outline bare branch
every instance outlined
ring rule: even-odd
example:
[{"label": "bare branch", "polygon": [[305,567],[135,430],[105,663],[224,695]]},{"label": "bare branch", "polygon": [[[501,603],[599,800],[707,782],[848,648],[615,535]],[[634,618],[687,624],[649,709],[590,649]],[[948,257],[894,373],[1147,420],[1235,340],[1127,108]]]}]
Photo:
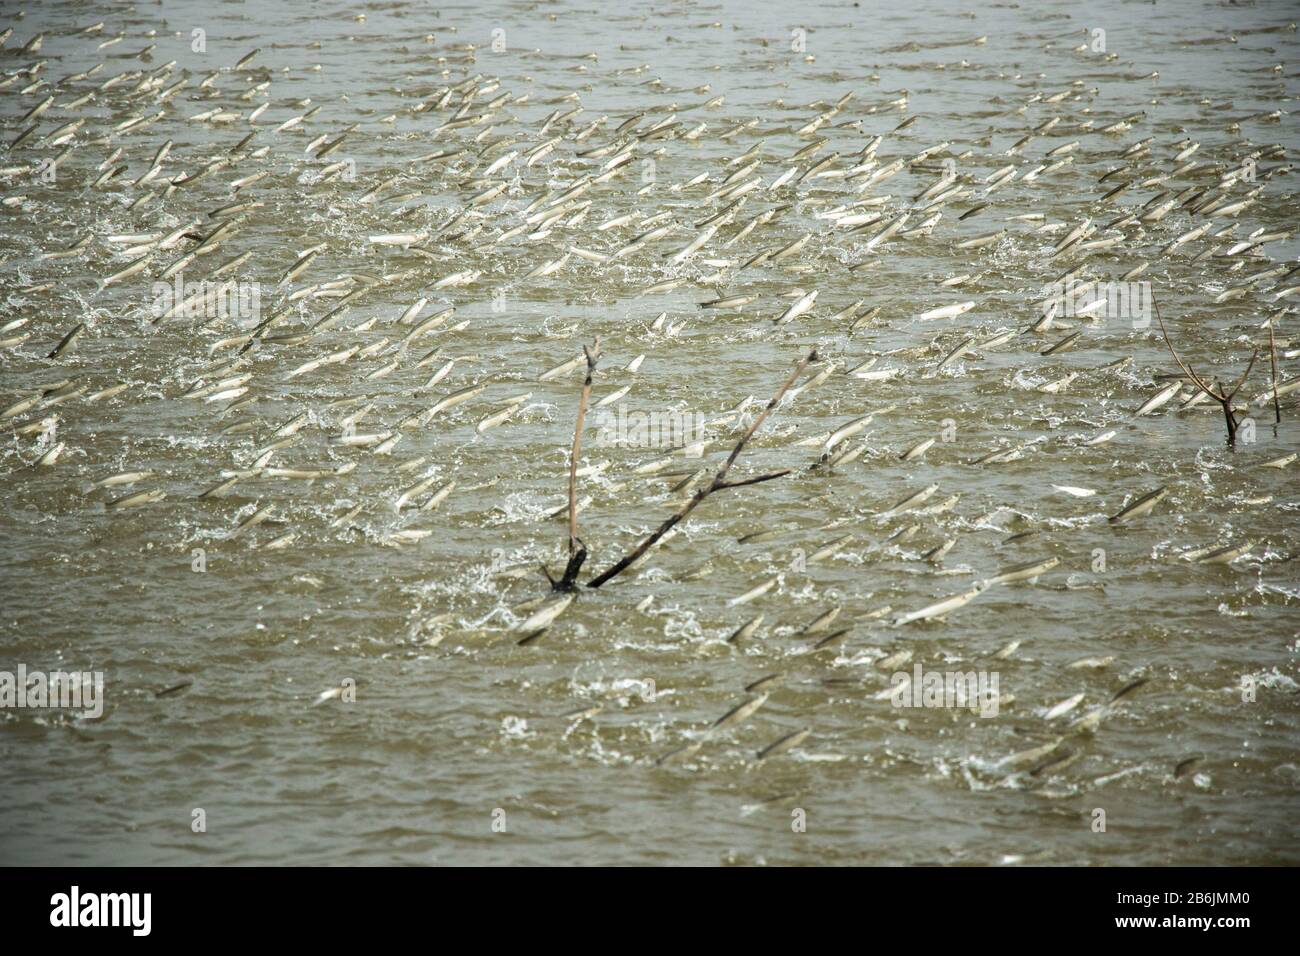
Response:
[{"label": "bare branch", "polygon": [[1226,394],[1225,399],[1230,402],[1235,396],[1247,379],[1259,355],[1259,351],[1257,347],[1253,351],[1252,357],[1245,372],[1232,391]]},{"label": "bare branch", "polygon": [[1214,384],[1217,388],[1207,385],[1179,355],[1170,340],[1153,295],[1152,300],[1164,339],[1171,354],[1185,374],[1204,392],[1219,402],[1223,410],[1228,444],[1235,447],[1235,441],[1238,424],[1232,403],[1234,397],[1247,380],[1259,355],[1259,349],[1256,347],[1245,371],[1231,392],[1225,392],[1222,383],[1216,378]]},{"label": "bare branch", "polygon": [[1277,374],[1277,366],[1276,349],[1273,323],[1270,319],[1269,324],[1269,338],[1273,392],[1273,402],[1275,410],[1275,422],[1280,424],[1281,420],[1279,398],[1277,388],[1278,375]]},{"label": "bare branch", "polygon": [[577,462],[580,454],[582,436],[596,365],[600,355],[600,339],[598,336],[591,351],[584,344],[583,348],[587,364],[587,369],[579,405],[571,451],[568,492],[569,496],[569,552],[571,556],[580,546],[577,536],[576,487]]},{"label": "bare branch", "polygon": [[586,548],[580,545],[569,557],[563,574],[559,581],[552,579],[552,591],[573,591],[578,574],[588,555]]},{"label": "bare branch", "polygon": [[582,437],[596,365],[600,355],[600,338],[597,337],[591,349],[583,346],[587,367],[576,419],[570,458],[568,492],[568,560],[564,573],[558,581],[553,579],[546,573],[554,591],[573,591],[578,574],[587,557],[587,551],[578,537],[577,518],[576,473],[581,450]]},{"label": "bare branch", "polygon": [[1200,378],[1180,357],[1169,338],[1167,331],[1164,325],[1153,292],[1152,297],[1152,303],[1155,308],[1157,318],[1163,336],[1170,353],[1184,373],[1200,388],[1212,397],[1221,402],[1225,400],[1221,394],[1217,393]]},{"label": "bare branch", "polygon": [[754,421],[735,447],[725,464],[716,475],[714,480],[715,484],[722,480],[742,451],[745,445],[766,419],[808,364],[817,360],[815,347],[805,358],[800,361],[764,409]]},{"label": "bare branch", "polygon": [[797,364],[762,412],[748,428],[709,485],[696,492],[680,511],[668,518],[630,553],[588,583],[588,588],[597,588],[624,571],[638,560],[711,494],[716,491],[759,483],[781,477],[790,473],[791,469],[761,475],[755,478],[729,482],[724,479],[748,442],[807,366],[818,359],[815,347]]},{"label": "bare branch", "polygon": [[607,570],[588,582],[587,587],[592,588],[599,587],[631,566],[678,523],[686,518],[707,495],[709,489],[703,489],[694,496],[683,509],[663,522],[658,529],[644,540],[633,551]]},{"label": "bare branch", "polygon": [[751,478],[740,480],[723,482],[717,485],[717,490],[723,490],[747,486],[760,483],[779,478],[791,473],[794,469],[783,469],[778,471],[764,474]]}]

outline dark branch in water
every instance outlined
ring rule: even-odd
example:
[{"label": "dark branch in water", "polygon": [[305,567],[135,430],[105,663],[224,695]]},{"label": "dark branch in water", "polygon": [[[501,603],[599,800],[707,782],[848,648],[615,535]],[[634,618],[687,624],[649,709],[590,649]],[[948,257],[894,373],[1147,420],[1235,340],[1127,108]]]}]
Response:
[{"label": "dark branch in water", "polygon": [[778,471],[769,473],[751,478],[735,481],[723,482],[717,485],[717,490],[722,490],[746,486],[760,483],[779,478],[791,473],[794,469],[783,469]]},{"label": "dark branch in water", "polygon": [[568,561],[562,577],[557,581],[547,572],[553,591],[571,591],[575,589],[576,579],[588,554],[577,533],[577,513],[576,474],[586,413],[589,402],[595,368],[600,355],[600,338],[597,337],[591,349],[583,346],[587,369],[579,404],[571,450],[568,489]]},{"label": "dark branch in water", "polygon": [[1273,395],[1273,401],[1275,412],[1275,424],[1281,424],[1281,418],[1278,391],[1277,358],[1273,323],[1270,319],[1269,326],[1269,338]]},{"label": "dark branch in water", "polygon": [[668,518],[630,553],[587,584],[589,588],[597,588],[624,571],[639,559],[674,527],[684,519],[713,492],[751,485],[779,478],[790,473],[792,468],[766,474],[750,479],[728,482],[725,477],[750,439],[777,405],[798,377],[810,363],[817,361],[816,349],[812,349],[796,366],[763,410],[756,418],[739,441],[728,458],[715,475],[711,483],[697,491],[680,511]]},{"label": "dark branch in water", "polygon": [[1239,424],[1232,406],[1233,399],[1247,379],[1259,355],[1259,349],[1255,348],[1247,368],[1231,392],[1226,392],[1220,387],[1216,389],[1207,383],[1183,360],[1174,347],[1169,337],[1153,293],[1152,301],[1160,328],[1166,344],[1172,356],[1181,369],[1195,385],[1212,398],[1219,402],[1224,412],[1228,444],[1235,447],[1236,432]]}]

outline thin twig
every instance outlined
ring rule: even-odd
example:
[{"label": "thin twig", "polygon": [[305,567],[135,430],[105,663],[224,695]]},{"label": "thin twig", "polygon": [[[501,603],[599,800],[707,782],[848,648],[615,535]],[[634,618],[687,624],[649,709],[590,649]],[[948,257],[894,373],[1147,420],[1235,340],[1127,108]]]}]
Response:
[{"label": "thin twig", "polygon": [[1231,392],[1226,394],[1226,400],[1231,401],[1244,384],[1248,377],[1259,355],[1259,350],[1257,346],[1253,352],[1252,357],[1245,372]]},{"label": "thin twig", "polygon": [[1277,388],[1277,366],[1276,351],[1273,322],[1270,319],[1269,326],[1269,340],[1272,374],[1273,396],[1273,402],[1275,410],[1275,423],[1280,424],[1281,420],[1279,398]]},{"label": "thin twig", "polygon": [[593,381],[593,376],[600,353],[600,339],[598,336],[591,351],[584,344],[583,348],[587,364],[587,370],[579,405],[571,451],[568,492],[569,498],[569,553],[572,554],[580,544],[577,537],[576,482],[577,464],[581,449],[581,443],[586,413]]},{"label": "thin twig", "polygon": [[1182,358],[1172,344],[1162,319],[1153,293],[1152,301],[1164,340],[1172,356],[1183,371],[1200,389],[1220,403],[1224,413],[1228,444],[1234,447],[1238,422],[1232,404],[1234,397],[1247,380],[1259,355],[1258,346],[1254,349],[1251,359],[1245,371],[1231,392],[1224,392],[1220,383],[1216,378],[1215,385],[1221,386],[1217,390],[1206,384]]},{"label": "thin twig", "polygon": [[1217,393],[1200,378],[1180,357],[1170,340],[1159,311],[1158,305],[1153,294],[1152,303],[1155,308],[1157,319],[1167,346],[1176,362],[1187,376],[1200,388],[1212,397],[1221,402],[1225,400],[1223,396]]},{"label": "thin twig", "polygon": [[728,458],[715,475],[711,483],[695,493],[680,511],[668,518],[630,553],[588,583],[588,587],[597,588],[624,571],[639,559],[711,494],[716,491],[745,486],[778,478],[790,473],[791,469],[765,474],[753,479],[729,482],[724,479],[752,436],[766,419],[808,364],[817,360],[815,347],[796,366],[761,413],[749,427],[739,441]]},{"label": "thin twig", "polygon": [[794,469],[783,469],[778,471],[765,474],[751,478],[734,481],[723,482],[717,486],[717,490],[723,490],[747,486],[760,483],[779,478],[791,473]]},{"label": "thin twig", "polygon": [[598,336],[590,350],[584,344],[583,349],[587,364],[587,369],[579,404],[571,450],[568,487],[568,560],[562,577],[557,581],[547,572],[553,591],[570,591],[574,589],[577,576],[587,557],[587,551],[577,534],[577,521],[576,473],[587,409],[589,402],[595,368],[600,355],[600,340]]}]

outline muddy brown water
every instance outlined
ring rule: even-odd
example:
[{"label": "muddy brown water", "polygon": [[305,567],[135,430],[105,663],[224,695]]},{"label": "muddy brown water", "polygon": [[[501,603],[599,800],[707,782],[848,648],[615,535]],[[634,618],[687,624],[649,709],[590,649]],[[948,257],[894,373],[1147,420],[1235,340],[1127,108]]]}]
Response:
[{"label": "muddy brown water", "polygon": [[[1174,339],[1195,367],[1235,381],[1286,285],[1266,277],[1219,304],[1221,292],[1297,256],[1289,237],[1232,258],[1196,254],[1296,226],[1296,177],[1268,172],[1296,155],[1294,7],[1114,3],[951,5],[926,0],[908,5],[824,3],[797,15],[781,4],[299,5],[273,16],[252,3],[44,3],[5,13],[4,72],[44,65],[0,88],[5,143],[36,122],[39,136],[5,153],[0,236],[5,272],[1,324],[27,319],[0,353],[0,403],[6,407],[72,379],[74,395],[10,417],[0,452],[0,670],[102,672],[104,715],[10,707],[0,714],[0,862],[121,864],[1138,864],[1297,863],[1297,467],[1263,467],[1300,449],[1295,400],[1280,426],[1254,399],[1269,383],[1266,356],[1243,389],[1250,431],[1230,450],[1217,405],[1132,416],[1176,370],[1154,325],[1123,317],[1062,317],[1048,333],[1024,335],[1050,282],[1073,265],[1111,281],[1141,262]],[[631,387],[587,428],[580,526],[594,572],[611,564],[679,506],[678,480],[726,459],[746,398],[751,416],[811,347],[836,371],[774,412],[740,459],[734,478],[791,467],[789,477],[712,496],[641,567],[576,600],[537,641],[520,647],[518,627],[564,560],[567,459],[582,371],[538,380],[599,335],[604,346],[592,400]],[[224,245],[182,270],[187,282],[248,251],[229,277],[256,291],[258,312],[154,323],[155,280],[193,241],[154,254],[144,272],[99,288],[133,258],[111,235],[165,234],[242,199],[255,201]],[[1088,216],[1101,226],[1168,189],[1211,188],[1251,150],[1280,144],[1232,198],[1263,186],[1230,238],[1162,247],[1207,219],[1177,208],[1108,248],[1050,259],[1053,243]],[[642,130],[672,115],[698,138],[644,139],[623,174],[590,187],[586,218],[490,245],[538,197],[600,171],[615,127],[643,110]],[[336,325],[300,344],[262,344],[224,375],[249,391],[215,401],[180,397],[238,356],[214,345],[289,307],[275,334],[303,332],[338,300],[290,292],[359,272],[376,278]],[[919,662],[927,671],[996,674],[1004,701],[993,718],[958,707],[899,708],[879,693]],[[837,171],[877,133],[881,165],[949,142],[932,160],[859,192],[860,180],[815,176],[770,191],[780,174],[838,151]],[[877,245],[826,217],[835,207],[885,195],[884,215],[944,213],[931,233]],[[621,417],[706,423],[707,449],[648,476],[637,471],[671,452],[648,433],[632,448],[609,443]],[[755,145],[763,187],[687,262],[669,260],[727,200],[707,198]],[[373,402],[354,432],[376,433],[475,383],[485,391],[403,435],[388,454],[339,442],[348,416]],[[572,257],[553,275],[526,277],[572,248],[610,254],[644,230],[597,225],[627,213],[670,213],[674,234],[611,263]],[[377,350],[291,376],[306,362],[409,333],[396,319],[421,296],[455,314],[397,354]],[[282,424],[305,412],[307,422],[269,467],[354,470],[315,480],[249,475],[220,497],[198,498],[230,472],[250,469]],[[1058,558],[1036,581],[992,586],[944,619],[893,626],[890,619],[962,592],[1012,566]],[[486,124],[435,132],[461,105],[442,93],[481,73],[484,90],[467,111],[511,93]],[[861,456],[827,471],[807,440],[886,408],[845,444]],[[947,155],[974,195],[921,212],[914,198],[938,180]],[[755,679],[784,676],[752,718],[707,735]],[[165,181],[227,154],[252,127],[258,134],[233,164],[166,193]],[[1122,152],[1150,136],[1116,205],[1100,204]],[[84,117],[51,182],[28,170],[62,150],[40,137]],[[1139,493],[1169,489],[1152,513],[1117,525],[1106,520]],[[469,224],[437,231],[478,192],[509,183]],[[1249,555],[1229,564],[1197,564],[1186,553],[1253,541]],[[1068,725],[1141,678],[1091,734]],[[436,385],[417,360],[435,346],[459,360]],[[428,229],[424,256],[368,237]],[[1024,182],[1051,150],[1077,140],[1071,163]],[[153,89],[104,79],[177,63]],[[739,265],[807,234],[810,243],[777,264]],[[855,331],[834,314],[858,300],[881,311]],[[111,499],[155,488],[167,497],[133,509],[106,509]],[[788,325],[773,325],[798,289],[818,301]],[[156,474],[131,486],[88,490],[98,479],[129,470]],[[726,246],[750,216],[788,203],[773,222]],[[802,744],[758,764],[759,749],[805,727]],[[929,484],[934,496],[904,516],[880,513]],[[98,167],[120,146],[125,172],[95,189]],[[856,96],[814,134],[797,132],[851,90]],[[741,293],[758,297],[740,309],[702,310],[698,302]],[[287,285],[276,285],[301,250],[326,248]],[[1010,162],[1017,178],[981,200],[986,177]],[[972,300],[959,318],[919,321],[922,311]],[[1003,761],[1061,736],[1051,760]],[[87,330],[57,362],[46,356],[79,321]],[[509,421],[480,432],[476,425],[527,393]],[[1294,348],[1294,315],[1276,322],[1281,354]],[[840,617],[815,637],[798,631],[834,606]],[[512,148],[522,156],[480,184],[474,178]],[[1054,116],[1061,122],[1009,157],[1013,143]],[[426,475],[431,485],[398,513],[394,499]],[[136,186],[165,140],[173,145],[157,176]],[[232,529],[266,504],[270,519],[232,539]],[[968,337],[974,352],[936,373],[937,363]],[[324,159],[304,150],[356,125]],[[531,167],[522,154],[553,135],[563,138]],[[1001,228],[1007,235],[979,250],[955,244]],[[736,645],[725,638],[758,613],[764,624]],[[788,161],[816,135],[828,142],[810,161]],[[471,285],[433,288],[465,269],[482,273]],[[815,640],[846,626],[843,642],[809,654]],[[695,741],[697,753],[659,767],[658,758]],[[773,589],[744,605],[732,600],[774,577]],[[992,451],[1024,447],[1012,460],[974,464]],[[32,121],[20,118],[53,91],[56,104]],[[898,455],[928,437],[936,442],[915,462]],[[877,661],[908,649],[912,660],[882,671]],[[640,296],[651,283],[682,277],[681,287]],[[876,379],[844,374],[875,357]],[[1078,706],[1050,720],[1049,709],[1080,693]],[[84,251],[42,259],[88,235]],[[1076,329],[1073,348],[1039,354]],[[1098,130],[1140,112],[1129,131]],[[955,538],[938,564],[921,556]],[[43,436],[17,429],[53,417]],[[450,160],[411,160],[463,146]],[[419,506],[453,480],[437,508]]]}]

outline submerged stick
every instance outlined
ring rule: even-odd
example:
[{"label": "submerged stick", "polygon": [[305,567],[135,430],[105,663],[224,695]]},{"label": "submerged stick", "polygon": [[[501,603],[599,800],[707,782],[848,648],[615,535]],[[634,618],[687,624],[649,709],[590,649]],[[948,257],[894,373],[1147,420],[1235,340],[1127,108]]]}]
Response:
[{"label": "submerged stick", "polygon": [[1278,382],[1276,351],[1273,321],[1269,321],[1269,339],[1273,393],[1273,401],[1275,412],[1275,424],[1280,424],[1281,420],[1280,407],[1277,380]]},{"label": "submerged stick", "polygon": [[568,561],[563,576],[557,581],[547,575],[554,591],[570,591],[574,589],[577,576],[588,554],[577,533],[577,511],[576,478],[577,464],[581,449],[582,436],[596,365],[600,355],[600,338],[597,337],[592,348],[583,347],[587,368],[576,419],[570,458],[568,490]]},{"label": "submerged stick", "polygon": [[1164,325],[1153,293],[1152,301],[1164,340],[1173,358],[1182,370],[1196,386],[1221,404],[1224,413],[1228,444],[1235,447],[1236,434],[1238,423],[1232,407],[1232,401],[1247,379],[1259,355],[1259,350],[1257,346],[1245,371],[1235,387],[1229,392],[1224,392],[1222,388],[1216,389],[1205,383],[1195,371],[1181,357],[1173,345]]},{"label": "submerged stick", "polygon": [[710,483],[695,493],[682,509],[667,519],[630,553],[588,583],[588,588],[597,588],[624,571],[639,559],[674,527],[684,519],[713,492],[756,484],[782,477],[793,470],[786,469],[761,475],[754,478],[730,482],[724,479],[752,436],[766,419],[808,364],[817,360],[815,347],[796,366],[760,414],[748,428]]}]

